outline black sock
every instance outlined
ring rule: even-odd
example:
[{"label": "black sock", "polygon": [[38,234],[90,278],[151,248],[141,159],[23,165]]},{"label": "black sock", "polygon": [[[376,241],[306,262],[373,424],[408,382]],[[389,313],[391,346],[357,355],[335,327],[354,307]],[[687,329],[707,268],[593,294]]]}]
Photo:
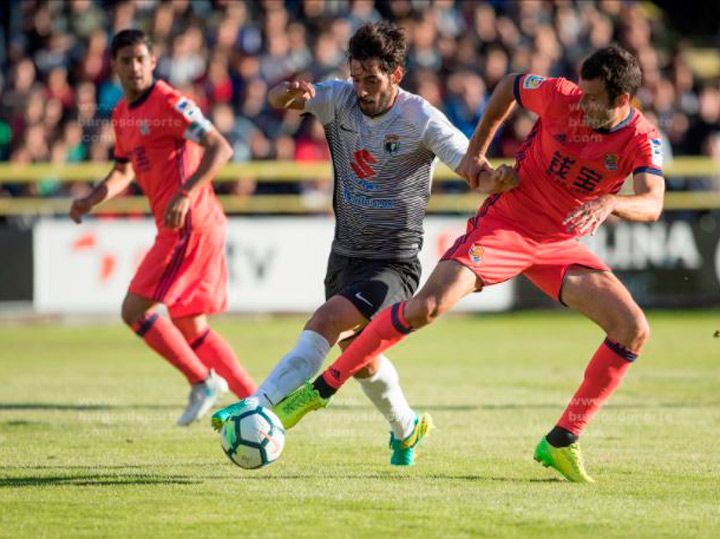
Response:
[{"label": "black sock", "polygon": [[327,399],[333,396],[337,391],[337,389],[333,388],[326,382],[322,376],[318,376],[313,383],[313,388],[318,391],[318,392],[323,399]]},{"label": "black sock", "polygon": [[569,431],[556,425],[546,436],[547,441],[554,447],[566,447],[577,441],[578,437]]}]

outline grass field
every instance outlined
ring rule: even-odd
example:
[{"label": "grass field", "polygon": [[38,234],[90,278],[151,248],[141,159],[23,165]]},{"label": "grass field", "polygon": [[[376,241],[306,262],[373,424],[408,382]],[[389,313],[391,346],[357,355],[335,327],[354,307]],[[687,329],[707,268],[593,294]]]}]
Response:
[{"label": "grass field", "polygon": [[[424,445],[416,468],[390,469],[386,425],[352,382],[327,411],[313,414],[288,434],[284,457],[265,471],[247,472],[232,465],[222,453],[217,435],[203,422],[184,430],[173,426],[188,393],[184,381],[121,326],[0,326],[0,537],[154,536],[267,537],[409,536],[440,537],[468,536],[720,537],[720,395],[720,339],[712,337],[720,327],[720,312],[651,312],[653,338],[626,381],[582,438],[589,471],[599,481],[593,486],[570,485],[532,461],[532,451],[540,436],[553,425],[578,383],[587,360],[603,337],[599,330],[581,318],[562,312],[449,318],[417,334],[391,352],[413,405],[431,411],[438,427]],[[225,318],[215,326],[230,339],[251,372],[259,379],[292,343],[303,322],[298,318],[258,320]]]}]

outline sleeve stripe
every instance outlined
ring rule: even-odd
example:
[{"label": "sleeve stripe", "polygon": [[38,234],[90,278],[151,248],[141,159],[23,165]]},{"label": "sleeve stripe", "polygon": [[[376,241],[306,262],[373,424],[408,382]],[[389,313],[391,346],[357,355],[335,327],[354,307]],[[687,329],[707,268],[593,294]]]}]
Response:
[{"label": "sleeve stripe", "polygon": [[513,91],[514,95],[516,101],[520,106],[524,108],[524,106],[521,99],[520,90],[520,78],[525,75],[517,75],[514,81],[513,87]]},{"label": "sleeve stripe", "polygon": [[645,172],[656,175],[661,176],[663,175],[663,171],[660,169],[652,167],[646,166],[642,166],[634,169],[632,173],[633,175],[636,174]]},{"label": "sleeve stripe", "polygon": [[114,156],[113,158],[115,162],[122,163],[126,163],[130,162],[130,159],[126,157]]}]

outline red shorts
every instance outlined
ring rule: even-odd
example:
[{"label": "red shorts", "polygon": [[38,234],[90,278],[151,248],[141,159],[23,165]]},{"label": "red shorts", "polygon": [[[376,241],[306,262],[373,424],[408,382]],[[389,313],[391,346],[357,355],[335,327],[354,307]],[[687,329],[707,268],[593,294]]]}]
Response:
[{"label": "red shorts", "polygon": [[159,232],[152,247],[145,256],[130,284],[129,292],[165,304],[171,317],[176,318],[221,312],[227,308],[227,267],[225,257],[226,225],[219,226],[193,230],[172,231],[164,229]]},{"label": "red shorts", "polygon": [[466,234],[458,238],[453,246],[443,255],[442,260],[454,260],[469,268],[481,281],[484,286],[495,284],[508,280],[522,273],[536,286],[552,298],[561,301],[560,294],[563,281],[568,268],[572,266],[580,266],[603,271],[610,271],[610,268],[584,245],[574,238],[553,242],[542,243],[528,237],[504,220],[477,215],[468,221]]}]

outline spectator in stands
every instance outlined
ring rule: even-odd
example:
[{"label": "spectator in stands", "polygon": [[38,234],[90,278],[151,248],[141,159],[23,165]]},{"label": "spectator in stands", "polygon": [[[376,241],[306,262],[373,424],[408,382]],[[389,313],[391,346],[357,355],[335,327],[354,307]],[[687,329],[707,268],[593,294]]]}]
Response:
[{"label": "spectator in stands", "polygon": [[[506,72],[530,72],[575,77],[579,61],[587,52],[617,40],[637,54],[644,70],[644,86],[638,93],[639,105],[659,122],[675,154],[714,155],[712,134],[720,129],[720,88],[716,73],[695,72],[684,42],[671,50],[671,24],[657,7],[635,2],[469,2],[450,0],[416,3],[409,0],[265,1],[234,0],[112,3],[107,11],[91,0],[71,0],[67,2],[26,2],[9,8],[10,20],[2,22],[7,44],[0,52],[0,160],[40,161],[65,152],[69,161],[100,159],[108,153],[101,126],[122,92],[109,71],[108,34],[126,27],[149,28],[160,62],[157,73],[193,96],[206,114],[221,117],[234,141],[236,161],[288,155],[292,136],[296,154],[307,140],[307,129],[297,116],[268,111],[265,103],[268,84],[305,72],[312,81],[348,77],[344,48],[357,25],[383,17],[393,19],[408,30],[411,47],[404,84],[444,111],[465,131],[478,120],[486,96]],[[518,112],[494,147],[494,156],[505,156],[514,151],[531,118]],[[12,186],[3,191],[26,195],[32,188]],[[76,123],[83,128],[78,143]]]}]

